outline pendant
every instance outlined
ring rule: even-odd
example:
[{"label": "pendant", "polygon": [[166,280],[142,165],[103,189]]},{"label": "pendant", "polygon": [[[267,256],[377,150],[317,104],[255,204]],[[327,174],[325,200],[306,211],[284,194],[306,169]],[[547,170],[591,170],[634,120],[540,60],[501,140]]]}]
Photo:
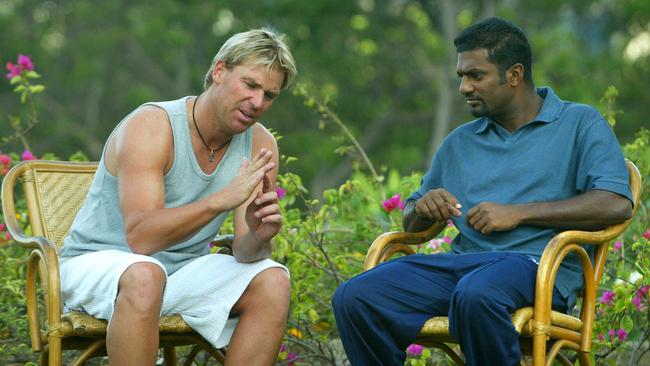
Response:
[{"label": "pendant", "polygon": [[209,162],[213,162],[215,158],[215,156],[216,150],[210,149]]}]

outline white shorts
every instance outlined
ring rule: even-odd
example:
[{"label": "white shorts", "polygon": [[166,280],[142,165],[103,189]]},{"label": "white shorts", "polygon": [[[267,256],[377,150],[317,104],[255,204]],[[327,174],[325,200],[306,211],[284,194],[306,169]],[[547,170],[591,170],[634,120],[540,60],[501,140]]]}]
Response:
[{"label": "white shorts", "polygon": [[[219,254],[210,254],[198,258],[184,266],[167,278],[162,304],[161,315],[180,314],[186,323],[217,348],[221,348],[228,344],[239,318],[229,318],[231,309],[257,274],[269,268],[278,267],[288,271],[283,265],[268,259],[252,263],[239,263],[232,256]],[[140,262],[150,262],[158,265],[166,272],[165,268],[159,261],[152,257],[115,250],[107,250],[89,253],[62,260],[60,266],[61,289],[64,311],[79,310],[98,318],[110,321],[113,313],[120,278],[130,265]]]}]

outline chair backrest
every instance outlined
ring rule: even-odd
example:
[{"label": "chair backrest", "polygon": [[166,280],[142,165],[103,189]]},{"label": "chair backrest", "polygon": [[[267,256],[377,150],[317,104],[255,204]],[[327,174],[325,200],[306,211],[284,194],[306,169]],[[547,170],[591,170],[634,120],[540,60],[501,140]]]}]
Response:
[{"label": "chair backrest", "polygon": [[15,195],[17,183],[21,181],[31,229],[31,236],[40,236],[49,240],[59,251],[77,213],[83,204],[97,168],[97,162],[80,163],[76,162],[34,160],[23,162],[15,167],[3,178],[2,197],[4,215],[8,228],[19,229],[16,214]]}]

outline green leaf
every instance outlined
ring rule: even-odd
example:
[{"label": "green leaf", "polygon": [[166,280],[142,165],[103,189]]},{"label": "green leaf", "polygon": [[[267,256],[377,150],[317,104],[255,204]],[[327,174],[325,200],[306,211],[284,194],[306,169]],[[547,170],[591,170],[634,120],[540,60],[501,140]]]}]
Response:
[{"label": "green leaf", "polygon": [[316,322],[319,318],[318,312],[315,309],[311,308],[313,309],[309,309],[308,312],[309,317],[312,322]]},{"label": "green leaf", "polygon": [[20,85],[18,86],[12,91],[16,93],[20,93],[26,90],[26,89],[25,85]]},{"label": "green leaf", "polygon": [[20,102],[23,104],[25,104],[27,100],[28,93],[25,91],[21,94],[20,98]]},{"label": "green leaf", "polygon": [[15,76],[10,80],[10,84],[12,85],[18,83],[22,81],[22,77],[21,75],[17,75]]},{"label": "green leaf", "polygon": [[45,87],[46,86],[38,84],[40,85],[35,85],[30,87],[30,91],[34,94],[43,92],[45,89]]},{"label": "green leaf", "polygon": [[627,331],[629,333],[630,333],[634,326],[634,322],[632,318],[628,315],[625,315],[621,321],[621,327]]},{"label": "green leaf", "polygon": [[42,77],[36,72],[34,71],[29,71],[24,75],[28,78],[33,79]]}]

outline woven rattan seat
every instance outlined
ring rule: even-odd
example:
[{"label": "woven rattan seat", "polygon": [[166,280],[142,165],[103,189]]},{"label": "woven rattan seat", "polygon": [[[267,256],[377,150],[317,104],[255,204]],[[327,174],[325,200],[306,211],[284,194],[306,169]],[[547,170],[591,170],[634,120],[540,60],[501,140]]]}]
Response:
[{"label": "woven rattan seat", "polygon": [[[566,349],[576,351],[581,365],[591,365],[590,354],[595,310],[595,297],[602,275],[608,251],[609,242],[621,234],[631,222],[632,218],[622,223],[594,232],[572,230],[559,233],[548,244],[541,257],[536,281],[535,300],[534,306],[518,309],[512,316],[513,325],[520,335],[523,354],[532,354],[534,366],[551,365],[556,358],[564,365],[574,365],[559,350]],[[551,298],[557,269],[564,258],[571,252],[576,253],[582,265],[585,282],[579,318],[551,310]],[[443,224],[437,224],[426,230],[418,233],[392,232],[383,234],[374,241],[366,256],[363,270],[368,270],[387,260],[397,253],[409,255],[416,253],[410,246],[425,243],[434,238],[443,228]],[[426,321],[414,343],[441,349],[451,357],[457,365],[464,365],[462,357],[447,344],[457,342],[449,334],[447,317],[433,317]],[[641,192],[641,176],[635,165],[627,160],[635,212],[638,205]],[[593,263],[581,245],[593,245],[595,249],[595,257]],[[485,336],[490,336],[488,329]]]},{"label": "woven rattan seat", "polygon": [[[58,253],[77,213],[83,204],[98,164],[33,160],[20,163],[10,170],[4,178],[2,186],[2,206],[7,228],[16,242],[32,250],[28,262],[26,288],[28,318],[32,350],[41,353],[41,364],[61,366],[63,349],[78,349],[82,352],[70,365],[83,365],[89,358],[105,355],[105,341],[107,322],[79,312],[61,313]],[[194,345],[185,360],[185,365],[191,365],[198,352],[203,349],[222,364],[224,360],[224,350],[217,350],[189,327],[178,314],[160,318],[160,344],[164,351],[164,365],[177,365],[175,346]],[[16,219],[16,201],[24,197],[27,208],[32,235],[26,235]],[[43,291],[42,301],[45,305],[43,310],[38,308],[37,289],[39,285]]]}]

